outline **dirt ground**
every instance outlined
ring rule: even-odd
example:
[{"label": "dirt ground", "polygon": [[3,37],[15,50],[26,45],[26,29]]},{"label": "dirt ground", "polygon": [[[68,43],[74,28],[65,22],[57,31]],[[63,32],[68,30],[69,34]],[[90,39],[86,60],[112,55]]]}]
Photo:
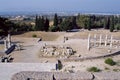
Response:
[{"label": "dirt ground", "polygon": [[0,44],[0,50],[4,51],[2,50],[4,50],[4,45],[2,44]]},{"label": "dirt ground", "polygon": [[[28,32],[20,35],[16,35],[12,36],[12,42],[17,43],[15,44],[20,44],[22,46],[22,50],[20,51],[17,50],[15,51],[11,54],[14,59],[13,61],[14,63],[18,62],[33,63],[42,63],[57,62],[58,59],[57,58],[53,58],[39,57],[40,52],[40,48],[45,44],[50,45],[66,45],[70,46],[77,52],[73,57],[79,56],[84,57],[96,56],[100,56],[104,54],[108,53],[108,48],[92,48],[89,52],[87,49],[87,40],[88,34],[91,34],[93,38],[94,33],[100,35],[101,34],[105,36],[106,34],[109,35],[113,35],[113,37],[119,39],[120,37],[120,32],[115,32],[111,33],[107,30],[95,30],[89,31],[85,30],[81,30],[78,32]],[[95,66],[103,70],[105,70],[106,67],[110,69],[108,70],[113,70],[115,67],[115,69],[119,69],[119,67],[118,65],[114,66],[109,66],[104,63],[104,60],[106,59],[99,59],[97,60],[89,60],[78,62],[63,62],[64,68],[63,67],[62,71],[66,71],[70,69],[70,70],[77,71],[87,71],[85,70],[89,67]],[[120,58],[120,55],[116,55],[118,56],[113,57],[114,60],[118,62],[120,61],[119,56]],[[63,42],[64,37],[69,37],[70,39],[64,43]],[[35,34],[37,35],[37,38],[33,38],[32,35]],[[39,42],[38,41],[41,36],[43,41]],[[75,66],[75,68],[71,67],[74,66]]]}]

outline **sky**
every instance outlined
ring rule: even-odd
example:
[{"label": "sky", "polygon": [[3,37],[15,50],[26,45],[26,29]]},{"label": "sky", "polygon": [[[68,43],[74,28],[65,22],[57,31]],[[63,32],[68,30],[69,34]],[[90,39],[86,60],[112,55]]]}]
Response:
[{"label": "sky", "polygon": [[120,0],[0,0],[0,12],[7,12],[24,11],[28,12],[27,11],[31,12],[29,11],[76,11],[80,12],[84,11],[89,12],[111,12],[120,13]]}]

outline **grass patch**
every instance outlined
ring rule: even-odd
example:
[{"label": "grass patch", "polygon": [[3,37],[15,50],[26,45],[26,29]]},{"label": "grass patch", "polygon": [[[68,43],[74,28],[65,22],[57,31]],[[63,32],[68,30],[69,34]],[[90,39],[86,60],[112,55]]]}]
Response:
[{"label": "grass patch", "polygon": [[36,38],[38,36],[35,34],[33,34],[32,37]]},{"label": "grass patch", "polygon": [[107,67],[105,67],[105,70],[111,70]]},{"label": "grass patch", "polygon": [[101,70],[96,67],[90,67],[92,68],[88,68],[87,71],[92,72],[100,72]]},{"label": "grass patch", "polygon": [[61,61],[59,59],[58,62],[57,67],[60,71],[61,70],[63,66]]},{"label": "grass patch", "polygon": [[112,58],[107,58],[105,61],[105,63],[111,66],[114,66],[116,64],[115,60],[114,62]]},{"label": "grass patch", "polygon": [[116,72],[120,71],[120,69],[114,69],[112,70]]}]

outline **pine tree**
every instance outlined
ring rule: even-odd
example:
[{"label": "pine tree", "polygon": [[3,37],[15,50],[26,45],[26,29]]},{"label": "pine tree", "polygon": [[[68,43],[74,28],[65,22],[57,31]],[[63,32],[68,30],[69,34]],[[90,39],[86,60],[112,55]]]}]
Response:
[{"label": "pine tree", "polygon": [[72,21],[71,23],[70,19],[65,19],[65,21],[64,19],[60,25],[60,30],[63,31],[71,30],[73,28],[72,25]]},{"label": "pine tree", "polygon": [[87,29],[90,30],[91,30],[91,17],[89,17],[87,23]]}]

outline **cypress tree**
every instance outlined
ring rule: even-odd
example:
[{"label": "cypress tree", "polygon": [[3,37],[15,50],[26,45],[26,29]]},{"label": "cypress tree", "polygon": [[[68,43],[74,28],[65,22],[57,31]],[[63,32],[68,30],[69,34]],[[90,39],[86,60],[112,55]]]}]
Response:
[{"label": "cypress tree", "polygon": [[49,26],[49,20],[46,18],[44,26],[46,32],[47,30],[48,32]]},{"label": "cypress tree", "polygon": [[35,30],[38,30],[38,23],[39,25],[38,20],[38,16],[36,14],[35,25]]},{"label": "cypress tree", "polygon": [[113,32],[114,30],[114,16],[112,16],[110,20],[110,32]]},{"label": "cypress tree", "polygon": [[88,30],[91,30],[91,17],[89,17],[87,22],[87,26]]},{"label": "cypress tree", "polygon": [[111,28],[110,27],[110,17],[108,17],[107,25],[107,29]]},{"label": "cypress tree", "polygon": [[104,29],[107,29],[107,18],[105,16],[104,20],[104,24],[103,25]]},{"label": "cypress tree", "polygon": [[54,24],[53,24],[56,28],[58,25],[58,18],[57,14],[55,14],[54,19]]},{"label": "cypress tree", "polygon": [[42,17],[38,16],[40,17],[36,16],[35,25],[35,30],[38,31],[43,31],[44,29],[44,17],[40,18]]},{"label": "cypress tree", "polygon": [[110,18],[109,17],[105,17],[104,20],[104,21],[103,25],[104,29],[109,29],[110,22]]},{"label": "cypress tree", "polygon": [[41,31],[42,29],[41,24],[42,26],[42,20],[40,16],[39,15],[38,24],[38,30]]},{"label": "cypress tree", "polygon": [[41,26],[41,31],[44,31],[46,29],[44,28],[45,22],[43,15],[41,20],[41,24],[40,28]]}]

